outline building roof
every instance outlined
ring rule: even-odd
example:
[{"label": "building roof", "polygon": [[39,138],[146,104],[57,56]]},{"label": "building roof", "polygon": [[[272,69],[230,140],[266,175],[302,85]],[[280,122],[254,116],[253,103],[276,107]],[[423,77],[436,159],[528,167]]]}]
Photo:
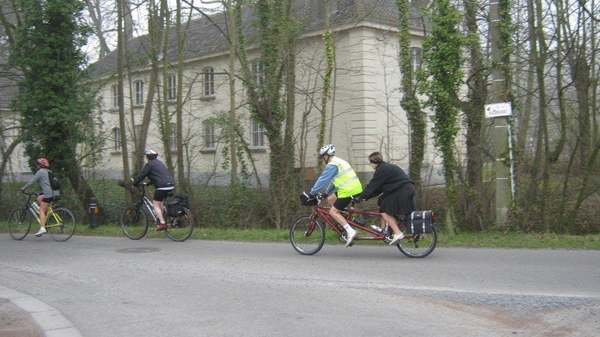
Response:
[{"label": "building roof", "polygon": [[[330,27],[339,29],[343,27],[364,24],[372,24],[393,27],[397,26],[398,18],[398,13],[395,0],[337,0],[337,9],[330,14]],[[227,26],[225,14],[221,12],[210,16],[210,18],[204,17],[190,21],[185,33],[184,59],[190,60],[217,53],[227,52],[229,48],[229,43],[226,36]],[[322,1],[306,0],[295,0],[294,7],[294,15],[302,23],[301,30],[304,35],[324,30],[326,12]],[[150,65],[149,53],[151,44],[149,35],[144,35],[130,40],[127,44],[129,66],[133,69],[146,67]],[[110,76],[116,73],[117,65],[117,52],[113,51],[93,65],[91,75],[96,78]],[[242,14],[243,30],[246,34],[247,42],[250,46],[257,36],[257,28],[252,23],[255,16],[255,7],[245,7]],[[167,59],[175,63],[177,57],[177,49],[175,31],[171,29]],[[423,30],[423,20],[417,9],[411,7],[410,18],[410,27],[419,30]]]}]

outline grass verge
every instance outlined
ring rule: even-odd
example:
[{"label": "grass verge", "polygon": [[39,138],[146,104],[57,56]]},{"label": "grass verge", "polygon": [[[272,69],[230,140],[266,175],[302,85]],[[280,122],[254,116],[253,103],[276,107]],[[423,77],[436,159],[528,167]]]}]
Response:
[{"label": "grass verge", "polygon": [[[528,234],[495,232],[475,233],[463,233],[452,235],[441,231],[438,235],[438,247],[488,248],[516,248],[539,249],[577,249],[600,250],[600,235],[583,235],[579,236],[554,234]],[[269,230],[265,229],[247,230],[212,228],[195,228],[191,239],[231,241],[262,242],[289,242],[288,230]],[[108,236],[121,237],[123,233],[118,225],[102,225],[91,230],[89,226],[79,224],[75,235],[86,236]],[[163,232],[156,232],[152,226],[145,237],[156,238],[167,238]],[[339,243],[338,238],[331,230],[327,230],[327,243]],[[357,241],[361,244],[382,244],[377,241]],[[6,226],[2,226],[3,231],[6,232]]]}]

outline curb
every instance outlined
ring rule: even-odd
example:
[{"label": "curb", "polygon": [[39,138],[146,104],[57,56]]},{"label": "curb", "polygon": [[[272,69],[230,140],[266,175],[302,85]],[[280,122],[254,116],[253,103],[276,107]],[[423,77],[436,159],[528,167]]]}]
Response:
[{"label": "curb", "polygon": [[45,333],[45,336],[50,337],[82,337],[82,335],[78,329],[56,309],[41,301],[33,297],[5,287],[0,286],[0,298],[5,298],[9,300],[14,304],[26,312],[30,314],[33,319]]}]

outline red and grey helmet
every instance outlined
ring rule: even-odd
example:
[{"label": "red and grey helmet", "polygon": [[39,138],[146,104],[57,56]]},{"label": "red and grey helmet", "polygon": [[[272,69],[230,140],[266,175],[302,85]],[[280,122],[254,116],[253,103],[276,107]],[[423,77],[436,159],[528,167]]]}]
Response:
[{"label": "red and grey helmet", "polygon": [[146,149],[144,153],[146,157],[147,158],[151,160],[156,159],[158,157],[158,153],[154,150],[150,149]]},{"label": "red and grey helmet", "polygon": [[49,161],[45,158],[38,158],[36,162],[39,167],[41,167],[45,168],[49,167]]}]

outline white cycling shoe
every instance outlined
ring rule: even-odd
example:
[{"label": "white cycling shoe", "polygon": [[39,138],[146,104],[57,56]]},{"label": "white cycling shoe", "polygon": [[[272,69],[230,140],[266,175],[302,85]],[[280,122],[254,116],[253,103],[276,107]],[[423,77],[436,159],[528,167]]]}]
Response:
[{"label": "white cycling shoe", "polygon": [[401,234],[394,234],[392,239],[389,244],[390,245],[394,245],[398,243],[398,241],[404,238],[404,233],[399,233]]},{"label": "white cycling shoe", "polygon": [[358,236],[358,232],[356,231],[351,232],[353,233],[348,233],[347,236],[347,241],[345,245],[345,247],[349,247],[352,243],[354,239]]},{"label": "white cycling shoe", "polygon": [[43,234],[47,233],[47,230],[45,228],[41,227],[35,235],[35,236],[39,237]]}]

